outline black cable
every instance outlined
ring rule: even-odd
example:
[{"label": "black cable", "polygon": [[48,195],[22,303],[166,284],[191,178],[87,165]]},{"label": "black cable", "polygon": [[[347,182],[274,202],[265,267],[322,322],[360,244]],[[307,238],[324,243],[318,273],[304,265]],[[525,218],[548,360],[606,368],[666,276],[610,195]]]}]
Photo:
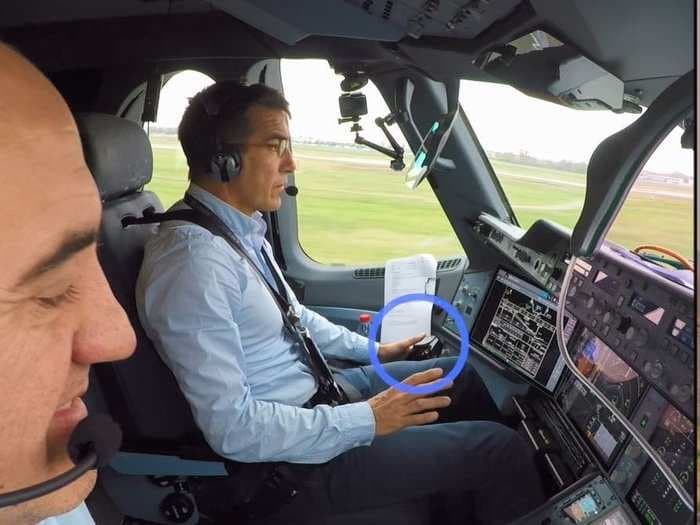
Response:
[{"label": "black cable", "polygon": [[80,462],[72,469],[54,478],[30,487],[0,495],[0,508],[19,504],[45,495],[71,483],[91,469],[95,467],[97,463],[97,455],[94,450],[90,450]]}]

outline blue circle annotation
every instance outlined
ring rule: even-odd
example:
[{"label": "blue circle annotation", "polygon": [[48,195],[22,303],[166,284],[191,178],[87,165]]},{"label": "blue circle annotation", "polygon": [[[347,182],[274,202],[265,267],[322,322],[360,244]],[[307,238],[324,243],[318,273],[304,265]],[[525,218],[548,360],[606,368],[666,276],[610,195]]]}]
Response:
[{"label": "blue circle annotation", "polygon": [[[405,393],[423,395],[435,393],[447,387],[463,369],[467,361],[469,350],[469,335],[468,330],[461,315],[457,309],[449,303],[441,298],[434,295],[417,293],[400,296],[394,299],[385,305],[372,319],[370,323],[368,338],[368,348],[370,361],[378,375],[389,385]],[[442,308],[454,321],[459,331],[460,339],[460,350],[458,360],[450,372],[434,383],[416,386],[403,383],[393,378],[384,368],[378,357],[376,340],[379,327],[382,321],[390,311],[399,305],[414,301],[429,302]]]}]

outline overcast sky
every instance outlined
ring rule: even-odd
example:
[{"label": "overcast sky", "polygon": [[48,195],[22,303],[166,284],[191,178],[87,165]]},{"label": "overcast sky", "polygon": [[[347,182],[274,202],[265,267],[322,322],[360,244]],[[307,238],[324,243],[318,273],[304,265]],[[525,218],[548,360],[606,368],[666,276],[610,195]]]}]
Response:
[{"label": "overcast sky", "polygon": [[[516,153],[523,151],[542,159],[580,161],[587,162],[596,146],[606,137],[632,123],[638,115],[596,111],[578,111],[529,97],[508,86],[467,81],[463,81],[460,90],[460,101],[485,150]],[[338,100],[340,79],[324,60],[282,60],[282,70],[285,95],[290,103],[292,115],[289,127],[294,138],[318,138],[341,142],[352,142],[354,138],[349,125],[338,125]],[[187,99],[213,81],[200,73],[190,71],[178,74],[165,85],[161,93],[157,126],[176,127],[187,104]],[[661,172],[678,171],[689,175],[693,173],[693,151],[680,149],[680,130],[676,129],[657,150],[645,169]],[[383,135],[374,123],[376,116],[386,116],[388,109],[376,88],[370,83],[363,91],[367,97],[369,113],[362,121],[363,135],[368,139],[385,143]],[[398,134],[398,127],[388,128]]]}]

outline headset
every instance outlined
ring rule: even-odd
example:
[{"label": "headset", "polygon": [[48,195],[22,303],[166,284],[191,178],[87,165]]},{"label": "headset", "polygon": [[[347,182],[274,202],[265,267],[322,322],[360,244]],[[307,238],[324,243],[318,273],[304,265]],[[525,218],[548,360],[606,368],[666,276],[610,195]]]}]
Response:
[{"label": "headset", "polygon": [[119,450],[122,440],[122,432],[120,427],[108,416],[104,414],[91,414],[81,421],[71,434],[67,448],[68,455],[76,466],[53,478],[35,485],[0,494],[0,508],[12,506],[34,499],[38,498],[55,491],[73,482],[89,470],[108,465],[112,458]]},{"label": "headset", "polygon": [[[241,171],[241,155],[237,147],[232,147],[225,150],[219,134],[221,122],[220,114],[223,108],[237,98],[242,104],[247,98],[246,90],[253,87],[233,81],[226,81],[218,84],[210,91],[191,99],[200,105],[211,120],[210,124],[214,131],[208,138],[206,149],[207,155],[212,151],[209,163],[209,175],[218,182],[229,182],[239,176]],[[286,194],[291,197],[296,197],[299,188],[289,184],[285,189]]]},{"label": "headset", "polygon": [[214,90],[194,99],[201,105],[208,117],[212,120],[213,134],[210,138],[207,149],[212,152],[209,164],[211,176],[219,182],[228,182],[239,176],[241,169],[241,156],[237,148],[224,150],[219,134],[219,127],[221,123],[220,116],[221,111],[236,95],[231,93],[231,90],[248,88],[247,86],[232,82],[224,82]]}]

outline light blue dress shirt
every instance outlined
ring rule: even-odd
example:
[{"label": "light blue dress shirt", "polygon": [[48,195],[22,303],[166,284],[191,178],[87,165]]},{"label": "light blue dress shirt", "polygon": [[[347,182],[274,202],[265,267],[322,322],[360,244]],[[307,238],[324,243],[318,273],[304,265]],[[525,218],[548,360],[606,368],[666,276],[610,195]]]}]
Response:
[{"label": "light blue dress shirt", "polygon": [[[368,402],[360,402],[334,407],[323,405],[310,409],[300,408],[316,391],[318,386],[298,346],[285,332],[281,315],[274,299],[249,264],[223,240],[202,227],[185,222],[167,221],[160,226],[157,234],[147,242],[136,289],[136,297],[141,323],[163,359],[173,372],[192,409],[195,420],[211,447],[222,456],[241,462],[282,461],[298,463],[323,463],[356,446],[369,445],[374,438],[375,420]],[[193,183],[187,191],[216,213],[238,237],[247,252],[273,286],[275,282],[260,252],[264,248],[276,266],[269,244],[265,238],[266,224],[258,211],[250,218]],[[289,286],[285,283],[290,302],[322,352],[326,355],[368,363],[367,339],[331,322],[300,304]],[[180,201],[172,209],[188,208]]]},{"label": "light blue dress shirt", "polygon": [[96,525],[90,514],[85,504],[81,503],[78,507],[67,513],[57,516],[49,518],[39,523],[38,525]]}]

